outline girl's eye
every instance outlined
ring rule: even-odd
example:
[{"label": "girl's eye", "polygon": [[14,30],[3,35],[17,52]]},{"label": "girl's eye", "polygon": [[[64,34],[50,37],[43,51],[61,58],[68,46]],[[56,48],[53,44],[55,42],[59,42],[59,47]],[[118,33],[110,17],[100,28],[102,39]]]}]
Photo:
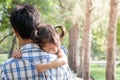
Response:
[{"label": "girl's eye", "polygon": [[52,48],[49,48],[49,50],[52,50]]}]

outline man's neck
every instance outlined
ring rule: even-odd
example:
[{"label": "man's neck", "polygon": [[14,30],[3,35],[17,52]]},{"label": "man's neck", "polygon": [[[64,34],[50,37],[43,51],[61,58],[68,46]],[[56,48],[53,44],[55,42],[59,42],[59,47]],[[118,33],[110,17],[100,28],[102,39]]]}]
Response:
[{"label": "man's neck", "polygon": [[21,43],[21,47],[22,46],[26,44],[33,43],[32,40],[28,39],[30,40],[25,40]]},{"label": "man's neck", "polygon": [[20,44],[20,46],[22,46],[29,43],[33,43],[33,42],[30,38],[26,39],[23,39],[16,30],[14,30],[16,37],[17,37]]},{"label": "man's neck", "polygon": [[26,44],[32,43],[34,42],[30,39],[24,39],[18,38],[19,42],[20,42],[20,46],[22,46]]}]

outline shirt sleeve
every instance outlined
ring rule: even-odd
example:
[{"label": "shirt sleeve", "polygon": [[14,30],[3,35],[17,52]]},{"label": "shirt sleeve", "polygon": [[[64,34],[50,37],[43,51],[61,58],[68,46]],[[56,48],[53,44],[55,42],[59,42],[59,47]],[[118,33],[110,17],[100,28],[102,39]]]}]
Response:
[{"label": "shirt sleeve", "polygon": [[68,54],[68,50],[65,46],[61,46],[61,49],[65,52],[63,53]]}]

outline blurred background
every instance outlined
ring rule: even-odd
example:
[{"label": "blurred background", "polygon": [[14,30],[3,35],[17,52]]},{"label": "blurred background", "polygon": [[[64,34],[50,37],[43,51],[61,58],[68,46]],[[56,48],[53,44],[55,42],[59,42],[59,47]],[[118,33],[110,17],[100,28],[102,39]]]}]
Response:
[{"label": "blurred background", "polygon": [[[86,20],[86,14],[85,12],[87,7],[86,0],[0,0],[0,64],[6,60],[11,57],[12,54],[15,49],[19,50],[19,45],[18,41],[15,36],[13,32],[13,30],[10,24],[9,18],[11,10],[18,4],[31,4],[35,6],[39,9],[42,19],[43,22],[49,24],[51,24],[55,26],[61,25],[65,26],[67,30],[67,34],[65,36],[62,41],[62,45],[64,45],[68,50],[68,54],[67,54],[70,66],[73,71],[74,72],[79,76],[81,76],[80,71],[80,64],[82,64],[83,65],[81,61],[82,51],[83,46],[81,46],[86,44],[82,44],[83,42],[83,37],[88,37],[83,35],[84,32],[83,27],[84,29],[84,24]],[[107,45],[107,40],[108,28],[109,20],[110,4],[109,6],[110,1],[108,0],[93,0],[92,4],[91,21],[91,25],[90,30],[91,28],[91,34],[90,39],[91,37],[90,56],[90,61],[91,76],[97,80],[105,80],[106,57]],[[116,73],[117,77],[116,80],[120,80],[120,63],[119,65],[120,57],[120,5],[118,5],[118,11],[117,9],[118,16],[117,20],[116,37],[116,49],[115,47],[116,53],[116,60],[118,63]]]}]

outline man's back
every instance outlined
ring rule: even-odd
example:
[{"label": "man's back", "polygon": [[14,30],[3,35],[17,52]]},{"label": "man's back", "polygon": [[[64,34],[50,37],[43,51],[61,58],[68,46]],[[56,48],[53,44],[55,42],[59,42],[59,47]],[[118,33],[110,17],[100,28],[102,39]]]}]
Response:
[{"label": "man's back", "polygon": [[43,79],[48,80],[69,80],[68,78],[70,77],[69,72],[70,74],[68,66],[64,65],[64,66],[58,68],[50,69],[42,73],[38,73],[35,68],[36,63],[37,64],[44,63],[42,62],[47,63],[56,59],[57,59],[57,56],[52,54],[47,54],[49,53],[42,52],[36,44],[27,44],[25,45],[21,48],[22,52],[23,52],[22,57],[21,59],[14,59],[12,58],[8,60],[8,61],[3,64],[2,69],[3,67],[2,72],[3,70],[2,75],[3,73],[2,77],[6,79],[4,80],[45,80]]}]

